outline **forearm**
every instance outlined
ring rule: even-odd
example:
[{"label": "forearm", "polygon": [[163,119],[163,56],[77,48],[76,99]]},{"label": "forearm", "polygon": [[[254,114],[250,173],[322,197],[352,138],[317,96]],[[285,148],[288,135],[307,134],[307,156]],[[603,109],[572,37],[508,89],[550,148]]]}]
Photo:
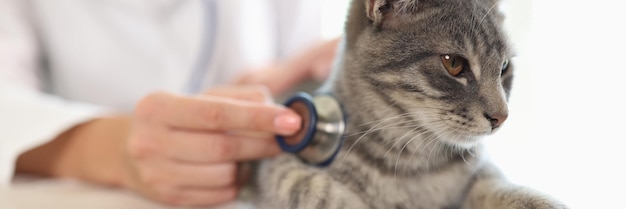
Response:
[{"label": "forearm", "polygon": [[63,133],[50,142],[26,152],[19,156],[16,165],[16,173],[25,173],[55,177],[70,178],[75,178],[99,184],[114,186],[122,186],[126,178],[128,172],[125,163],[124,142],[127,137],[131,123],[129,117],[112,117],[97,119],[78,125]]}]

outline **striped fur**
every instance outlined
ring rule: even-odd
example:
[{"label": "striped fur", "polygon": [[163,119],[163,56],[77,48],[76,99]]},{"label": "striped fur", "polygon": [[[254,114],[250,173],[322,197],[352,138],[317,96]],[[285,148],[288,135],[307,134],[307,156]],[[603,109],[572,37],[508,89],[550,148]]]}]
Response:
[{"label": "striped fur", "polygon": [[[342,102],[349,117],[345,143],[335,162],[325,169],[305,165],[292,155],[285,154],[262,163],[258,178],[261,209],[289,208],[294,209],[443,209],[566,208],[563,204],[534,190],[510,184],[483,155],[480,139],[496,131],[489,116],[496,114],[508,114],[507,101],[513,76],[512,67],[502,70],[504,61],[510,59],[512,55],[500,26],[502,18],[497,10],[497,1],[491,0],[353,0],[346,25],[346,32],[333,76],[323,88],[334,93]],[[442,64],[441,58],[443,54],[459,55],[468,59],[469,67],[456,77],[449,74]]]}]

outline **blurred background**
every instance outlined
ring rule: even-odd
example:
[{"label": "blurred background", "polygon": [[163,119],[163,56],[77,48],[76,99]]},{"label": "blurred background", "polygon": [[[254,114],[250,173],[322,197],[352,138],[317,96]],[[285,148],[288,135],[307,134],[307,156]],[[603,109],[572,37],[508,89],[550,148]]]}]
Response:
[{"label": "blurred background", "polygon": [[[510,101],[510,116],[503,128],[495,135],[485,140],[491,158],[513,182],[535,188],[558,198],[573,208],[626,208],[623,191],[626,186],[624,147],[626,140],[626,104],[623,100],[626,89],[626,66],[624,62],[626,43],[624,26],[619,22],[626,19],[623,4],[617,1],[605,0],[594,1],[564,0],[502,0],[501,7],[507,17],[505,27],[517,52],[514,62],[516,75]],[[322,33],[326,38],[341,34],[348,0],[322,0]]]}]

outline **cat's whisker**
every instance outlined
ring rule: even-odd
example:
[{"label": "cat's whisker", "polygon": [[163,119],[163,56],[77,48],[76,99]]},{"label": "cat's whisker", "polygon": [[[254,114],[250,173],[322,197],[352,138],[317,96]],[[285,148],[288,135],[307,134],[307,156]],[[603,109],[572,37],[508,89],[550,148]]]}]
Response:
[{"label": "cat's whisker", "polygon": [[[379,120],[369,121],[358,125],[358,127],[375,123],[379,123],[394,119],[406,117],[410,117],[411,113],[402,113],[397,115],[385,118]],[[384,115],[394,109],[392,108],[398,104],[398,102],[397,101],[393,101],[392,105],[386,106],[386,110],[382,113]]]},{"label": "cat's whisker", "polygon": [[[426,125],[420,124],[418,125],[402,126],[403,129],[404,128],[408,128],[413,127],[415,128],[410,131],[412,131],[416,129],[425,129],[422,131],[427,132],[428,132],[428,127]],[[428,121],[430,122],[428,123],[434,123],[439,122],[444,120],[441,119],[439,120]],[[413,121],[408,121],[411,122],[420,122],[422,121],[415,120]],[[392,143],[390,142],[385,142],[385,144]],[[389,140],[392,141],[398,141],[396,140]],[[445,126],[443,125],[439,124],[441,125],[439,126]],[[400,128],[402,128],[401,127],[397,127]],[[434,117],[433,119],[435,119]]]},{"label": "cat's whisker", "polygon": [[476,16],[477,12],[476,11],[476,7],[477,3],[476,0],[472,0],[472,4],[473,8],[472,7],[471,26],[468,28],[471,29],[466,32],[469,34],[474,31],[476,31],[476,25],[475,20],[476,22]]},{"label": "cat's whisker", "polygon": [[[343,163],[343,162],[348,155],[356,144],[358,144],[363,137],[370,133],[374,131],[385,130],[397,128],[401,128],[401,127],[387,127],[391,125],[387,125],[381,128],[373,129],[375,126],[369,129],[358,139],[353,143],[344,156],[341,162]],[[402,128],[411,127],[415,127],[414,128],[398,139],[390,140],[387,142],[385,142],[385,144],[390,143],[394,143],[394,145],[386,152],[384,156],[388,155],[388,154],[397,144],[402,139],[416,130],[425,126],[423,125],[416,126],[413,125],[409,126],[403,126]],[[419,122],[416,120],[409,120],[411,121],[407,121],[399,122],[394,124],[390,124],[393,125],[402,124],[412,122]],[[442,120],[440,120],[435,120],[431,122],[438,122]],[[353,135],[351,136],[355,135],[357,134],[351,134]],[[380,125],[380,122],[379,124],[376,125]],[[420,135],[423,134],[422,132]]]},{"label": "cat's whisker", "polygon": [[[407,141],[398,153],[396,159],[394,167],[394,179],[396,186],[397,187],[398,187],[397,170],[399,160],[402,154],[402,153],[407,146],[409,144],[415,139],[422,134],[426,132],[423,132],[413,137]],[[404,203],[404,199],[400,198],[402,196],[398,195],[398,200],[402,203]],[[417,126],[416,129],[412,129],[415,130],[419,130]],[[398,191],[400,190],[395,190]]]},{"label": "cat's whisker", "polygon": [[[430,135],[428,138],[421,140],[419,144],[418,144],[415,146],[419,148],[424,142],[429,142],[431,140],[436,140],[437,136],[436,138],[437,133]],[[416,152],[416,150],[413,150],[411,156],[409,157],[409,161],[410,163],[412,159]],[[405,146],[406,146],[411,143],[412,143],[413,140],[409,141]],[[408,165],[409,164],[405,164],[405,168],[403,169],[407,170],[406,169]],[[426,132],[422,133],[419,135],[426,133],[428,133],[429,132]]]},{"label": "cat's whisker", "polygon": [[445,142],[444,141],[440,141],[441,147],[437,152],[436,155],[439,156],[443,156],[443,158],[447,160],[449,159],[448,152],[450,150],[450,146]]},{"label": "cat's whisker", "polygon": [[[421,133],[417,134],[409,139],[408,141],[400,151],[401,153],[403,148],[407,146],[405,145],[409,143],[413,140],[425,133],[427,133],[427,131],[423,130],[422,129]],[[394,143],[390,148],[383,156],[383,158],[387,158],[386,157],[390,152],[393,148],[395,148],[398,143]],[[419,131],[420,126],[419,126],[409,132],[402,137],[403,138],[406,136],[411,133],[415,133],[417,129],[417,132],[421,131],[420,130]],[[395,140],[394,141],[398,142],[401,140]]]},{"label": "cat's whisker", "polygon": [[[422,140],[421,139],[420,143],[413,147],[419,148],[424,142],[431,140],[429,139],[435,137],[435,134],[433,134]],[[417,152],[417,149],[414,149],[409,157],[408,162],[412,162],[413,158]],[[405,164],[404,170],[406,171],[407,168],[409,164]],[[412,143],[412,140],[411,142],[408,143]]]},{"label": "cat's whisker", "polygon": [[454,147],[456,154],[457,152],[465,164],[469,166],[473,166],[465,157],[465,152],[469,152],[471,150],[461,146],[455,145]]},{"label": "cat's whisker", "polygon": [[[419,152],[421,152],[426,148],[434,141],[438,142],[441,137],[442,133],[441,135],[442,131],[444,136],[450,132],[444,132],[444,129],[440,129],[447,126],[441,124],[440,125],[436,127],[432,127],[434,128],[433,134],[430,138],[429,136],[428,144],[427,142],[423,147],[421,147]],[[430,169],[430,164],[429,166],[430,160],[430,154],[432,154],[432,150],[427,157],[426,163],[426,170],[429,171]]]},{"label": "cat's whisker", "polygon": [[[424,134],[429,132],[423,131],[423,132],[418,134],[414,136],[408,141],[404,144],[403,149],[405,148],[415,140],[419,138],[418,137],[422,136]],[[416,152],[414,151],[410,153],[412,154],[411,155],[412,155]],[[411,156],[409,156],[409,163],[410,161]],[[423,141],[423,140],[419,143],[421,144]],[[406,171],[406,166],[408,165],[405,165],[405,169]],[[419,147],[419,144],[418,145]],[[396,165],[397,167],[397,164]]]},{"label": "cat's whisker", "polygon": [[[383,120],[371,128],[369,129],[354,142],[350,147],[342,159],[342,160],[340,163],[340,165],[344,162],[346,158],[354,148],[365,136],[374,131],[378,131],[379,129],[375,128],[384,122],[386,120]],[[410,122],[415,122],[418,120],[411,120],[409,121],[405,121],[397,123],[394,124],[402,124]],[[381,128],[386,129],[385,127],[389,128],[388,125],[384,127]],[[356,135],[358,134],[352,134],[352,136]],[[419,128],[421,127],[417,127],[415,128]],[[393,116],[396,117],[398,116]],[[438,121],[433,121],[436,122]]]},{"label": "cat's whisker", "polygon": [[464,149],[462,150],[461,151],[461,155],[460,155],[465,164],[470,165],[471,167],[471,165],[465,158],[465,154],[463,153],[467,150]]},{"label": "cat's whisker", "polygon": [[[439,138],[445,137],[448,133],[446,132],[440,137],[436,136],[439,135],[440,135],[441,130],[438,130],[436,134],[433,137],[433,139],[436,139],[432,141],[435,141],[435,144],[429,153],[427,157],[426,164],[426,169],[429,170],[430,168],[430,158],[434,150],[436,150],[440,142]],[[427,144],[424,146],[426,147],[429,145]]]},{"label": "cat's whisker", "polygon": [[467,149],[468,153],[472,156],[475,157],[476,155],[476,153],[472,152],[475,150],[471,149]]},{"label": "cat's whisker", "polygon": [[[406,108],[414,110],[417,109],[421,109],[434,110],[449,111],[450,110],[439,107],[435,107],[421,106],[420,106],[410,106]],[[414,112],[416,111],[412,111]]]},{"label": "cat's whisker", "polygon": [[498,5],[499,5],[500,1],[501,0],[497,0],[488,10],[483,17],[479,23],[477,27],[480,27],[485,19],[492,10]]},{"label": "cat's whisker", "polygon": [[396,116],[389,118],[388,118],[378,123],[369,129],[354,142],[347,151],[340,163],[341,166],[345,160],[352,150],[366,135],[370,133],[378,126],[384,122],[393,119],[394,117],[399,117],[397,116]]},{"label": "cat's whisker", "polygon": [[[445,150],[447,154],[448,148],[449,150],[448,146],[445,145],[447,144],[439,140],[438,139],[435,145],[435,148],[432,148],[437,150],[437,153],[434,155],[439,155],[439,152],[442,150],[440,149],[445,149]],[[440,138],[444,138],[450,136],[448,135],[453,135],[453,133],[448,131],[449,132],[444,132],[440,137]],[[432,150],[428,155],[427,162],[430,162],[430,157],[432,153]],[[440,146],[441,144],[441,148],[437,148],[439,144]],[[445,154],[446,157],[449,157],[447,156],[449,155]],[[442,132],[441,130],[438,132]]]},{"label": "cat's whisker", "polygon": [[[398,175],[398,163],[402,154],[402,153],[410,143],[414,140],[419,138],[422,134],[427,133],[427,131],[419,129],[423,127],[421,126],[414,126],[416,127],[399,138],[391,141],[395,141],[398,142],[400,141],[405,137],[413,133],[420,132],[422,133],[417,134],[409,139],[402,147],[398,153],[395,163],[394,168],[394,181],[396,184],[396,188],[398,185]],[[394,143],[390,149],[383,155],[383,158],[387,158],[386,157],[393,148],[394,147],[395,147],[397,143]],[[400,202],[404,202],[404,199],[400,198],[399,194],[398,197]],[[405,167],[406,169],[406,164]]]},{"label": "cat's whisker", "polygon": [[349,137],[354,136],[365,133],[369,132],[374,131],[382,130],[388,128],[397,128],[395,127],[391,127],[393,126],[402,124],[406,123],[410,123],[414,121],[402,121],[400,122],[395,123],[391,124],[388,124],[384,126],[376,128],[371,128],[365,131],[355,132],[357,133],[352,133],[348,135],[345,136]]},{"label": "cat's whisker", "polygon": [[466,159],[465,158],[465,150],[461,150],[461,159],[463,159],[463,161],[466,165],[470,165],[470,163],[466,161],[468,160]]},{"label": "cat's whisker", "polygon": [[393,116],[378,120],[371,121],[364,123],[360,124],[359,127],[362,126],[371,124],[376,123],[387,121],[393,119],[408,117],[411,117],[412,112],[407,112],[409,113],[398,114],[400,115]]},{"label": "cat's whisker", "polygon": [[[415,127],[400,137],[398,138],[401,139],[405,137],[410,134],[416,130],[420,129],[422,126],[412,126],[410,127]],[[395,146],[395,145],[396,144],[392,145]],[[397,141],[399,140],[394,140]]]},{"label": "cat's whisker", "polygon": [[[396,138],[392,140],[385,140],[387,141],[383,142],[383,145],[390,145],[388,144],[395,143],[390,147],[396,147],[397,143],[394,142],[398,142],[401,138],[399,137],[397,138]],[[407,132],[407,134],[410,134],[416,132],[418,132],[414,130],[420,128],[419,126],[417,127],[413,125],[409,126],[404,126],[404,128],[415,128]]]},{"label": "cat's whisker", "polygon": [[[378,123],[372,127],[365,131],[363,131],[352,133],[345,136],[354,136],[359,134],[371,132],[372,131],[379,130],[379,128],[383,128],[400,124],[412,122],[412,120],[405,120],[391,124],[388,124],[381,127],[380,126],[384,123],[394,119],[401,119],[411,117],[410,113],[406,113],[400,115],[389,117],[382,120],[378,120]],[[361,126],[373,123],[371,122],[367,123],[365,123],[361,125]]]},{"label": "cat's whisker", "polygon": [[[420,149],[420,152],[425,151],[425,149],[429,147],[429,146],[432,142],[437,141],[437,138],[435,137],[431,137],[429,141]],[[430,163],[427,158],[426,162],[426,166],[425,168],[427,172],[430,172],[430,167],[429,165]]]},{"label": "cat's whisker", "polygon": [[426,167],[428,168],[426,169],[430,168],[430,159],[434,151],[436,151],[439,146],[440,142],[439,140],[434,140],[435,144],[431,149],[427,157],[426,163],[427,163]]},{"label": "cat's whisker", "polygon": [[[473,166],[465,157],[465,153],[467,150],[468,154],[472,150],[458,145],[454,145],[453,148],[457,151],[454,151],[461,154],[459,154],[465,164],[469,166]],[[456,135],[458,134],[453,134],[452,133],[453,137],[459,137],[461,136],[453,136]]]},{"label": "cat's whisker", "polygon": [[455,145],[450,145],[447,143],[443,143],[447,146],[446,147],[444,155],[446,158],[447,159],[453,158],[454,154]]}]

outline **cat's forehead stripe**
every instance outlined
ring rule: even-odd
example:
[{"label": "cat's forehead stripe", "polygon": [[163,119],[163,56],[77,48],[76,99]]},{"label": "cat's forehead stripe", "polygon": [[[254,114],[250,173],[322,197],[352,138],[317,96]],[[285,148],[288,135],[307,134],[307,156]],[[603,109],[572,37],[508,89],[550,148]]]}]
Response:
[{"label": "cat's forehead stripe", "polygon": [[469,66],[477,82],[481,80],[481,69],[482,69],[480,64],[477,64],[480,62],[479,58],[474,55],[469,57],[468,56],[469,65],[471,66]]}]

